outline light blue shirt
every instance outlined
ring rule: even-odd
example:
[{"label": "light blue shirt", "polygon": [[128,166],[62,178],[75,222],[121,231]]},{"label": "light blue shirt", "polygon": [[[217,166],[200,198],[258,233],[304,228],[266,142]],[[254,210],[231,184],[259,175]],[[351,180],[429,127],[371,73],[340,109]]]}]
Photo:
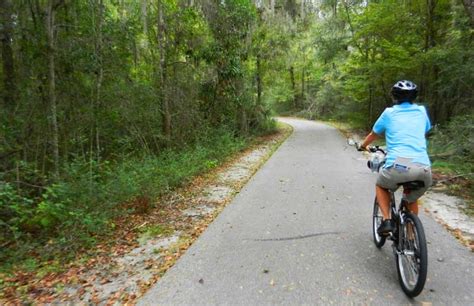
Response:
[{"label": "light blue shirt", "polygon": [[431,124],[425,107],[407,102],[402,103],[385,109],[373,126],[373,132],[379,135],[385,135],[387,150],[386,163],[384,167],[392,166],[397,157],[409,158],[414,162],[430,166],[431,164],[427,152],[426,134],[431,128]]}]

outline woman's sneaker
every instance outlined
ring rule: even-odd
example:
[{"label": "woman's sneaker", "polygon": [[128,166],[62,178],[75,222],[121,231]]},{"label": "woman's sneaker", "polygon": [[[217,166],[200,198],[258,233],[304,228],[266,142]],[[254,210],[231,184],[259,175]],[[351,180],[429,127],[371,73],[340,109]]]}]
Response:
[{"label": "woman's sneaker", "polygon": [[394,227],[393,223],[391,219],[385,219],[387,220],[383,220],[377,230],[378,234],[384,236],[388,235],[391,231],[392,233],[394,229]]}]

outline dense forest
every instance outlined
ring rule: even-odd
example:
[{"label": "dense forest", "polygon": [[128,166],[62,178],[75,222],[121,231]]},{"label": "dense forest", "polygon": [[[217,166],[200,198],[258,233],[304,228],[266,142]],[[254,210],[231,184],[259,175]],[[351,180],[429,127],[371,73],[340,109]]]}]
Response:
[{"label": "dense forest", "polygon": [[427,106],[433,122],[439,126],[437,154],[447,156],[445,162],[456,162],[472,173],[473,156],[474,36],[474,5],[472,1],[436,0],[416,1],[254,0],[0,0],[1,79],[0,177],[0,261],[45,245],[51,254],[95,242],[96,235],[113,229],[113,217],[131,212],[121,205],[138,199],[146,203],[196,174],[213,167],[231,153],[241,149],[252,136],[274,130],[273,114],[281,113],[348,122],[356,127],[369,128],[380,112],[392,102],[387,92],[397,79],[411,79],[420,86],[420,102]]}]

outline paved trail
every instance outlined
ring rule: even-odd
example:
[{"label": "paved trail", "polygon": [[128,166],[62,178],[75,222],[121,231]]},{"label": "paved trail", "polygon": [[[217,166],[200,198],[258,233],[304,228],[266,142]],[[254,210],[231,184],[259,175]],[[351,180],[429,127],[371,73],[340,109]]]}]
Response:
[{"label": "paved trail", "polygon": [[187,252],[156,286],[149,290],[139,304],[145,305],[168,304],[190,305],[215,304],[239,305],[351,304],[415,304],[431,302],[436,305],[474,305],[474,255],[461,245],[429,216],[421,215],[429,245],[429,264],[428,281],[422,294],[413,301],[405,297],[398,283],[394,258],[389,243],[381,250],[377,250],[371,240],[371,213],[375,175],[370,173],[361,154],[352,147],[347,146],[345,140],[335,129],[322,124],[303,120],[283,119],[294,127],[294,133],[267,162]]}]

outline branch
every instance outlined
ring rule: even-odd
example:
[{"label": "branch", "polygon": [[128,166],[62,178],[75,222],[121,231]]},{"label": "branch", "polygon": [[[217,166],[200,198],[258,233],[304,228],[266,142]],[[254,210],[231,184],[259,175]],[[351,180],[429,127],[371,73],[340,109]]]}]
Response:
[{"label": "branch", "polygon": [[453,155],[457,152],[455,151],[457,150],[453,149],[442,153],[435,154],[431,154],[430,157],[448,157]]},{"label": "branch", "polygon": [[45,188],[45,186],[41,186],[28,183],[21,181],[13,181],[13,183],[20,184],[27,186],[36,188],[43,189]]},{"label": "branch", "polygon": [[3,248],[1,249],[5,248],[11,244],[15,242],[16,241],[8,241],[6,242],[1,245],[0,244],[0,248]]},{"label": "branch", "polygon": [[462,174],[458,175],[445,179],[437,181],[437,183],[442,183],[453,180],[457,178],[463,177],[472,176],[474,175],[474,173],[464,173],[466,174]]},{"label": "branch", "polygon": [[5,153],[0,154],[0,160],[10,156],[16,153],[21,151],[21,149],[16,149],[18,150],[15,150]]}]

